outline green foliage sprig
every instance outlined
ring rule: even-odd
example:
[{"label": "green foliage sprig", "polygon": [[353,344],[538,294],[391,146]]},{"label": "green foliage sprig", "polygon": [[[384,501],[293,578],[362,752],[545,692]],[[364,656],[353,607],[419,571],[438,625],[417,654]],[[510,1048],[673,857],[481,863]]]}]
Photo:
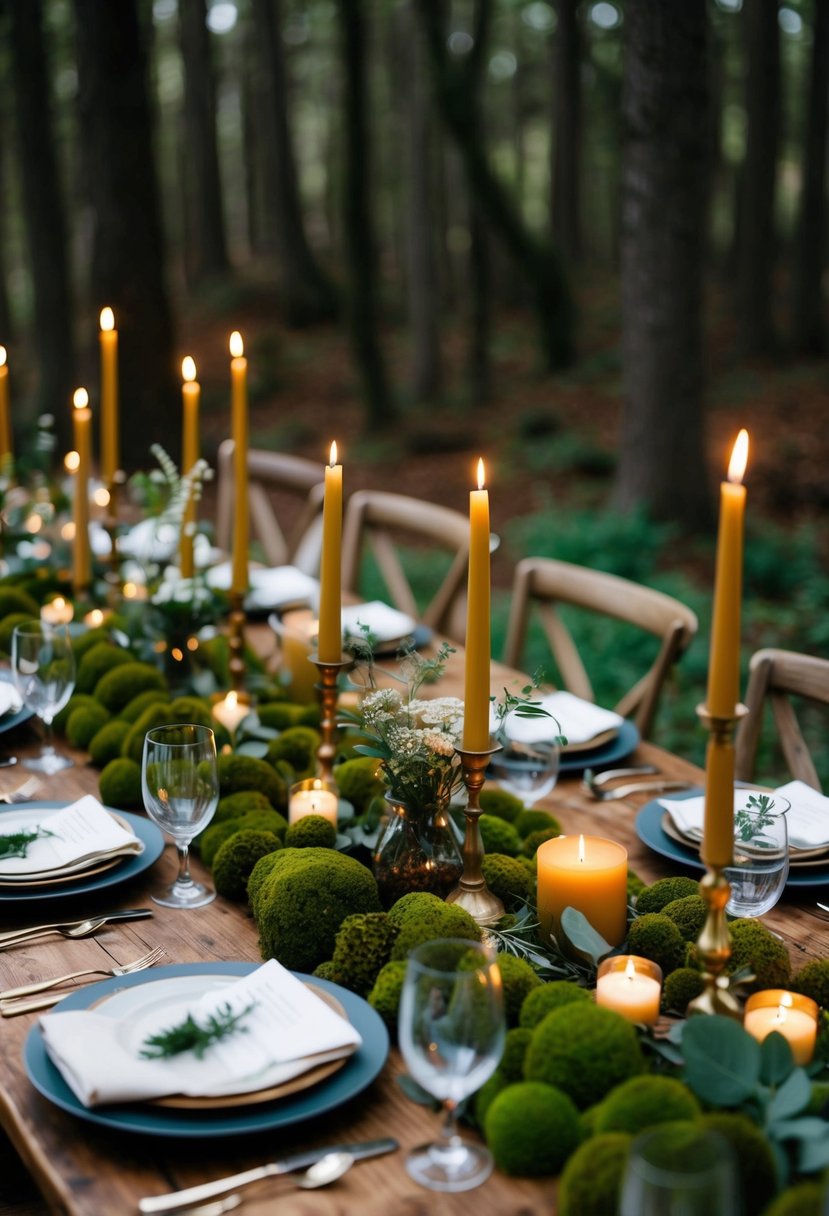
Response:
[{"label": "green foliage sprig", "polygon": [[540,670],[533,674],[532,682],[522,687],[519,694],[511,693],[505,686],[501,700],[491,697],[498,730],[502,728],[510,714],[523,718],[550,718],[555,724],[557,733],[551,740],[560,746],[565,746],[567,741],[558,719],[538,702],[531,699],[538,690],[542,675]]},{"label": "green foliage sprig", "polygon": [[139,1056],[149,1059],[166,1059],[191,1050],[198,1059],[202,1058],[210,1046],[236,1032],[247,1033],[249,1029],[239,1024],[254,1007],[253,1003],[236,1014],[232,1013],[230,1004],[225,1004],[208,1017],[203,1027],[190,1014],[178,1025],[168,1028],[148,1037],[145,1041]]},{"label": "green foliage sprig", "polygon": [[38,827],[35,831],[21,831],[0,835],[0,858],[6,859],[15,858],[26,858],[28,847],[37,840],[54,836],[54,832]]},{"label": "green foliage sprig", "polygon": [[571,907],[566,908],[562,916],[562,928],[568,941],[578,953],[578,959],[564,953],[559,942],[552,935],[548,944],[539,944],[537,932],[539,923],[534,911],[526,905],[504,926],[489,926],[486,933],[495,939],[497,951],[512,954],[529,963],[543,980],[562,979],[572,980],[582,986],[589,987],[594,983],[598,960],[613,952],[612,947],[594,930],[582,913]]},{"label": "green foliage sprig", "polygon": [[741,841],[749,841],[761,835],[763,828],[769,826],[774,820],[773,809],[775,805],[774,799],[770,795],[762,794],[758,795],[752,794],[748,798],[745,806],[736,812],[734,818],[735,832]]}]

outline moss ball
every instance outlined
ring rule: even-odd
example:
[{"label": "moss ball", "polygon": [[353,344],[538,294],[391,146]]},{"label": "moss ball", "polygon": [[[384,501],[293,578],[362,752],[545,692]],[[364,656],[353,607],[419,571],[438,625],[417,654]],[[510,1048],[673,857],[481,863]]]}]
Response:
[{"label": "moss ball", "polygon": [[100,707],[100,703],[95,697],[88,694],[74,694],[53,719],[53,726],[55,731],[61,734],[65,733],[67,723],[70,716],[78,707],[91,707],[96,708]]},{"label": "moss ball", "polygon": [[120,719],[113,719],[107,721],[93,736],[88,745],[91,763],[96,767],[102,768],[110,761],[120,756],[123,743],[129,728],[129,724]]},{"label": "moss ball", "polygon": [[519,853],[521,846],[520,838],[512,825],[501,819],[485,814],[480,814],[478,824],[486,853],[496,853],[514,857]]},{"label": "moss ball", "polygon": [[524,809],[515,821],[514,826],[519,836],[523,840],[532,833],[539,831],[543,831],[553,828],[556,835],[561,835],[561,825],[555,817],[546,811],[538,809]]},{"label": "moss ball", "polygon": [[824,1210],[823,1205],[823,1185],[816,1182],[804,1182],[787,1189],[775,1198],[767,1208],[763,1209],[763,1216],[820,1216]]},{"label": "moss ball", "polygon": [[578,1001],[549,1012],[534,1030],[526,1058],[525,1079],[543,1081],[561,1088],[582,1109],[599,1101],[618,1084],[643,1071],[643,1059],[637,1033],[633,1025],[615,1012],[587,1001]]},{"label": "moss ball", "polygon": [[560,830],[555,827],[551,827],[540,830],[534,831],[523,838],[521,849],[521,854],[526,857],[534,858],[540,846],[548,840],[556,838],[560,835]]},{"label": "moss ball", "polygon": [[72,639],[72,647],[76,663],[76,668],[80,664],[86,653],[101,642],[110,641],[110,632],[108,626],[101,626],[89,630]]},{"label": "moss ball", "polygon": [[530,992],[543,986],[541,980],[528,962],[511,954],[499,953],[497,960],[503,984],[504,1004],[507,1027],[517,1027],[523,1002]]},{"label": "moss ball", "polygon": [[502,1057],[498,1068],[508,1083],[523,1080],[526,1055],[532,1035],[531,1029],[520,1026],[515,1026],[507,1030]]},{"label": "moss ball", "polygon": [[269,810],[273,809],[266,796],[260,790],[244,790],[220,798],[214,817],[213,823],[220,822],[227,819],[236,818],[252,810]]},{"label": "moss ball", "polygon": [[247,896],[247,883],[254,866],[260,858],[281,848],[281,842],[273,833],[251,830],[239,830],[220,846],[213,860],[212,871],[217,893],[225,898],[233,900],[245,900]]},{"label": "moss ball", "polygon": [[384,912],[357,913],[346,918],[337,933],[332,961],[337,982],[364,997],[371,991],[381,970],[390,960],[392,945],[399,931]]},{"label": "moss ball", "polygon": [[390,921],[400,927],[412,920],[417,920],[422,916],[429,916],[445,903],[440,898],[429,892],[411,892],[396,901],[388,911]]},{"label": "moss ball", "polygon": [[193,841],[193,847],[198,851],[205,866],[212,868],[213,862],[220,847],[228,840],[241,830],[241,820],[237,818],[219,823],[213,822]]},{"label": "moss ball", "polygon": [[316,755],[322,739],[318,731],[306,726],[293,726],[286,730],[268,745],[267,759],[272,765],[281,760],[287,761],[298,775],[309,774],[315,765]]},{"label": "moss ball", "polygon": [[26,624],[32,620],[31,614],[24,612],[13,612],[3,617],[0,621],[0,651],[5,654],[10,654],[11,648],[11,638],[15,628],[19,625]]},{"label": "moss ball", "polygon": [[130,725],[122,743],[122,755],[140,764],[143,756],[145,738],[147,732],[161,726],[174,724],[176,720],[171,714],[169,704],[157,703],[147,707],[135,722]]},{"label": "moss ball", "polygon": [[633,870],[629,869],[627,877],[627,891],[629,904],[635,903],[641,892],[645,890],[647,885]]},{"label": "moss ball", "polygon": [[437,905],[418,917],[407,917],[399,927],[400,931],[392,949],[392,960],[405,960],[413,949],[422,943],[440,938],[461,938],[476,941],[481,939],[481,930],[470,914],[460,906],[446,903],[434,897]]},{"label": "moss ball", "polygon": [[311,847],[334,848],[337,834],[336,828],[322,815],[309,814],[289,825],[285,834],[285,844],[289,847]]},{"label": "moss ball", "polygon": [[532,876],[517,859],[498,853],[488,853],[482,859],[482,870],[484,878],[491,892],[501,899],[507,909],[533,902],[535,886]]},{"label": "moss ball", "polygon": [[231,754],[218,756],[218,765],[221,797],[244,790],[259,790],[276,810],[283,811],[287,810],[288,792],[286,781],[265,761],[248,755]]},{"label": "moss ball", "polygon": [[686,876],[675,876],[661,879],[644,889],[638,897],[636,907],[639,914],[661,912],[666,905],[684,897],[699,894],[699,882]]},{"label": "moss ball", "polygon": [[697,969],[689,967],[680,967],[669,974],[664,980],[662,996],[662,1011],[678,1014],[684,1016],[689,1003],[702,993],[705,985],[701,974]]},{"label": "moss ball", "polygon": [[372,799],[383,794],[385,788],[377,758],[363,756],[357,756],[338,765],[334,771],[334,778],[342,798],[351,803],[358,815],[364,812]]},{"label": "moss ball", "polygon": [[30,621],[39,619],[39,605],[37,600],[20,588],[6,584],[0,587],[0,620],[11,614],[25,615],[26,619]]},{"label": "moss ball", "polygon": [[389,1030],[396,1034],[399,1006],[407,965],[405,961],[395,960],[387,963],[381,970],[368,996],[368,1003],[382,1018]]},{"label": "moss ball", "polygon": [[141,785],[141,766],[134,761],[123,757],[120,757],[109,762],[100,773],[99,782],[99,789],[101,801],[104,805],[119,809],[134,809],[144,806]]},{"label": "moss ball", "polygon": [[519,1025],[532,1030],[540,1023],[547,1014],[568,1004],[590,1001],[590,995],[587,990],[568,980],[557,980],[542,984],[527,995],[520,1011]]},{"label": "moss ball", "polygon": [[270,808],[256,807],[238,815],[239,828],[246,829],[265,830],[273,833],[284,843],[285,837],[289,823],[281,813]]},{"label": "moss ball", "polygon": [[82,693],[92,693],[100,679],[109,671],[132,661],[130,654],[122,648],[103,640],[87,651],[77,665],[76,690]]},{"label": "moss ball", "polygon": [[744,1216],[758,1216],[764,1209],[769,1197],[777,1191],[778,1181],[774,1155],[769,1141],[757,1125],[746,1115],[731,1112],[715,1111],[703,1115],[701,1121],[703,1126],[723,1136],[733,1148],[738,1170],[738,1189],[743,1201]]},{"label": "moss ball", "polygon": [[684,941],[696,941],[702,930],[707,914],[707,910],[704,900],[698,894],[683,897],[664,906],[661,914],[672,920],[677,926]]},{"label": "moss ball", "polygon": [[266,855],[259,860],[254,867],[249,878],[247,890],[249,904],[252,914],[256,917],[260,898],[266,889],[266,885],[281,855],[278,851]]},{"label": "moss ball", "polygon": [[262,726],[280,731],[284,731],[291,727],[299,724],[305,707],[292,702],[283,701],[260,704],[257,708],[257,715]]},{"label": "moss ball", "polygon": [[336,969],[332,960],[326,960],[318,965],[313,972],[313,976],[336,983],[338,982]]},{"label": "moss ball", "polygon": [[132,724],[152,705],[169,703],[169,695],[165,689],[159,688],[150,688],[134,696],[118,714],[118,718]]},{"label": "moss ball", "polygon": [[662,913],[648,913],[634,918],[629,930],[627,948],[631,954],[642,956],[658,964],[662,970],[664,976],[684,964],[685,958],[685,943],[676,924]]},{"label": "moss ball", "polygon": [[212,717],[210,706],[203,698],[188,695],[175,698],[170,705],[170,710],[176,722],[191,723],[212,728],[216,725]]},{"label": "moss ball", "polygon": [[82,706],[75,709],[67,720],[65,733],[70,746],[81,749],[86,749],[95,735],[111,719],[108,712],[101,704]]},{"label": "moss ball", "polygon": [[814,1000],[823,1009],[829,1008],[829,960],[823,959],[810,961],[795,975],[792,984],[792,990],[807,996]]},{"label": "moss ball", "polygon": [[633,1077],[622,1083],[609,1093],[601,1104],[601,1111],[597,1117],[595,1129],[597,1133],[620,1131],[634,1135],[657,1124],[679,1120],[694,1120],[701,1112],[700,1105],[693,1093],[680,1081],[670,1077],[641,1075]]},{"label": "moss ball", "polygon": [[729,974],[746,966],[751,968],[757,978],[744,990],[752,992],[773,988],[789,988],[791,973],[791,966],[787,947],[758,921],[751,919],[738,919],[730,923],[732,953],[727,966]]},{"label": "moss ball", "polygon": [[557,1174],[580,1140],[579,1115],[571,1099],[559,1089],[541,1082],[525,1081],[507,1086],[495,1097],[486,1113],[484,1124],[485,1138],[498,1168],[509,1175],[530,1176]]},{"label": "moss ball", "polygon": [[148,664],[139,662],[131,662],[119,666],[105,674],[99,681],[94,690],[96,696],[112,714],[117,715],[138,693],[151,689],[163,690],[166,686],[165,679],[158,669]]},{"label": "moss ball", "polygon": [[560,1179],[557,1197],[557,1216],[607,1216],[618,1211],[621,1188],[633,1137],[617,1132],[592,1137],[576,1149],[565,1166]]},{"label": "moss ball", "polygon": [[499,1093],[512,1083],[505,1076],[499,1066],[475,1094],[473,1098],[473,1111],[475,1123],[483,1131],[486,1115],[492,1103]]},{"label": "moss ball", "polygon": [[523,801],[514,794],[496,787],[483,789],[479,796],[479,805],[483,813],[500,818],[512,824],[526,808]]}]

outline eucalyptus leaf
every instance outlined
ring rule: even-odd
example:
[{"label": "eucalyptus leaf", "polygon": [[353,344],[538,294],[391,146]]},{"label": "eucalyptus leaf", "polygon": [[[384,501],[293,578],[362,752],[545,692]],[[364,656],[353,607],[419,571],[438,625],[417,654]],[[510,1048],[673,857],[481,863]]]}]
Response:
[{"label": "eucalyptus leaf", "polygon": [[802,1140],[815,1140],[823,1138],[829,1139],[829,1124],[818,1116],[803,1116],[803,1117],[775,1122],[770,1129],[777,1140],[795,1139]]},{"label": "eucalyptus leaf", "polygon": [[267,726],[249,716],[242,720],[239,729],[246,739],[252,739],[270,741],[277,737],[279,733],[275,728]]},{"label": "eucalyptus leaf", "polygon": [[251,756],[262,760],[267,754],[268,746],[266,742],[256,739],[250,739],[244,741],[235,748],[235,754]]},{"label": "eucalyptus leaf", "polygon": [[386,755],[383,751],[366,744],[355,744],[353,750],[359,754],[379,759],[387,759]]},{"label": "eucalyptus leaf", "polygon": [[802,1173],[815,1173],[820,1172],[829,1166],[829,1137],[819,1140],[802,1140],[798,1160],[798,1170]]},{"label": "eucalyptus leaf", "polygon": [[774,1087],[781,1085],[791,1073],[794,1066],[794,1061],[790,1045],[787,1039],[775,1030],[761,1042],[761,1068],[760,1079],[763,1084]]},{"label": "eucalyptus leaf", "polygon": [[760,1044],[736,1022],[721,1015],[692,1017],[687,1023],[683,1037],[683,1053],[685,1061],[685,1080],[692,1090],[707,1103],[719,1107],[738,1106],[748,1098],[758,1095],[761,1059]]},{"label": "eucalyptus leaf", "polygon": [[575,950],[591,959],[596,966],[606,955],[613,953],[613,948],[593,927],[581,911],[568,905],[563,911],[561,917],[561,927],[563,934]]},{"label": "eucalyptus leaf", "polygon": [[786,1119],[799,1113],[808,1105],[811,1095],[811,1085],[808,1077],[804,1070],[798,1068],[791,1072],[790,1076],[777,1090],[768,1104],[767,1116],[770,1122],[775,1122]]}]

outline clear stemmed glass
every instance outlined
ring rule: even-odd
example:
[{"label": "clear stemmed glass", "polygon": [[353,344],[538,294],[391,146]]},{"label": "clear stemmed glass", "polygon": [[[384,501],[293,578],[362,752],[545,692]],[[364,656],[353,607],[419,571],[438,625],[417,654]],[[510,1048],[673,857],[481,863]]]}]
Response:
[{"label": "clear stemmed glass", "polygon": [[493,773],[501,786],[523,800],[527,805],[531,805],[551,792],[556,783],[560,765],[560,747],[551,737],[556,733],[557,725],[552,718],[534,717],[524,718],[514,712],[507,717],[494,736],[501,749],[492,755],[491,762]]},{"label": "clear stemmed glass", "polygon": [[142,764],[142,792],[145,809],[158,826],[173,838],[178,853],[179,867],[177,878],[163,893],[152,897],[160,905],[177,908],[193,908],[205,905],[215,899],[215,891],[193,880],[189,870],[189,843],[211,821],[218,802],[219,788],[215,739],[211,728],[193,724],[176,724],[152,729],[145,736]]},{"label": "clear stemmed glass", "polygon": [[40,718],[44,727],[44,745],[39,755],[23,762],[27,768],[50,775],[73,765],[73,760],[57,753],[53,744],[52,722],[55,716],[68,700],[75,686],[75,663],[68,626],[34,621],[16,626],[11,641],[12,670],[14,682],[24,704]]},{"label": "clear stemmed glass", "polygon": [[485,1147],[461,1139],[456,1128],[457,1104],[478,1089],[494,1071],[501,1056],[505,1032],[502,983],[494,952],[483,944],[466,940],[442,939],[419,945],[409,956],[399,1012],[399,1037],[402,1054],[413,1079],[444,1104],[445,1117],[439,1141],[415,1148],[405,1163],[412,1179],[432,1190],[451,1192],[467,1190],[480,1185],[492,1171],[492,1158]]},{"label": "clear stemmed glass", "polygon": [[708,1216],[712,1213],[732,1213],[740,1211],[735,1164],[731,1147],[722,1136],[715,1132],[672,1124],[646,1132],[634,1141],[623,1180],[619,1216]]},{"label": "clear stemmed glass", "polygon": [[771,909],[778,901],[784,889],[789,873],[789,851],[786,815],[791,803],[778,795],[768,796],[768,807],[761,809],[746,804],[751,791],[745,791],[747,797],[735,809],[733,864],[725,869],[725,875],[731,886],[731,892],[726,910],[732,916],[758,917]]}]

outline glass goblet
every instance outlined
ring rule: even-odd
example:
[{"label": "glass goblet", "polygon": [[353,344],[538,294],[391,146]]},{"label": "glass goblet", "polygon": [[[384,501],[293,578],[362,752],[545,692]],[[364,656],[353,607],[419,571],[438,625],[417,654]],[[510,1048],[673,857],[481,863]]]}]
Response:
[{"label": "glass goblet", "polygon": [[491,760],[492,770],[501,787],[523,800],[525,804],[531,805],[551,792],[556,783],[560,765],[560,748],[553,738],[557,729],[554,719],[535,716],[525,718],[512,712],[496,733],[496,740],[501,749],[493,754]]},{"label": "glass goblet", "polygon": [[189,868],[189,843],[211,821],[218,802],[219,786],[214,733],[210,728],[194,724],[175,724],[156,728],[146,733],[142,762],[142,793],[145,809],[152,820],[173,839],[178,854],[179,870],[175,882],[161,894],[152,896],[154,901],[164,906],[178,908],[197,908],[215,899],[215,891],[192,879]]},{"label": "glass goblet", "polygon": [[69,757],[59,755],[54,747],[52,725],[54,717],[67,702],[75,686],[75,665],[68,625],[33,621],[16,626],[11,641],[12,672],[15,685],[24,705],[40,718],[44,728],[44,744],[39,755],[23,762],[28,769],[52,775],[74,764]]},{"label": "glass goblet", "polygon": [[[753,795],[748,791],[735,810],[733,864],[725,869],[725,876],[732,887],[726,910],[731,916],[759,917],[775,905],[783,892],[789,873],[789,852],[786,814],[790,808],[790,802],[778,795]],[[758,800],[765,805],[756,806]]]},{"label": "glass goblet", "polygon": [[632,1145],[622,1186],[619,1216],[709,1216],[713,1213],[737,1213],[741,1210],[734,1159],[730,1145],[722,1136],[714,1132],[674,1124],[669,1127],[657,1127],[639,1136]]},{"label": "glass goblet", "polygon": [[407,1171],[414,1180],[429,1189],[447,1192],[463,1191],[480,1185],[491,1173],[493,1161],[486,1147],[463,1140],[457,1132],[456,1113],[459,1102],[477,1090],[494,1071],[501,1056],[505,1033],[502,981],[493,950],[481,943],[455,939],[441,939],[418,946],[409,956],[399,1012],[399,1037],[402,1054],[412,1077],[443,1104],[445,1116],[439,1140],[414,1149],[406,1161]]}]

